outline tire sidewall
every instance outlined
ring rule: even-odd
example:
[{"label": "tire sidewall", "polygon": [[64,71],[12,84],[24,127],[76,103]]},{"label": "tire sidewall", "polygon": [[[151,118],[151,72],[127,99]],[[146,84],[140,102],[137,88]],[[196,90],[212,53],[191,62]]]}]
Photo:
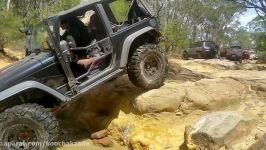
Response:
[{"label": "tire sidewall", "polygon": [[[138,57],[138,61],[131,64],[129,62],[128,73],[129,77],[133,84],[134,84],[137,86],[147,89],[151,89],[158,88],[163,85],[163,83],[166,77],[168,68],[168,61],[166,56],[163,50],[158,45],[154,44],[149,44],[141,46],[136,50]],[[156,57],[158,57],[160,61],[158,68],[162,68],[156,73],[157,76],[150,78],[145,75],[144,70],[145,70],[144,66],[146,58],[150,56],[151,55],[156,55]],[[133,69],[134,71],[130,70]],[[131,62],[131,60],[128,61]]]},{"label": "tire sidewall", "polygon": [[[47,119],[42,120],[38,120],[38,117],[34,113],[35,111],[26,109],[20,112],[15,109],[16,108],[12,108],[0,114],[0,142],[2,142],[1,146],[0,144],[0,149],[3,150],[18,150],[16,149],[2,144],[12,144],[7,142],[5,138],[7,133],[10,128],[16,125],[23,125],[28,127],[35,132],[35,133],[37,137],[37,141],[36,141],[38,145],[31,149],[29,150],[47,150],[51,148],[48,144],[53,140],[51,135],[47,129],[45,129],[45,127],[48,123]],[[45,111],[45,109],[39,110],[41,109],[36,108],[36,110]],[[20,109],[24,107],[19,107]],[[45,112],[41,114],[42,116]]]},{"label": "tire sidewall", "polygon": [[[31,120],[32,119],[24,118],[12,118],[8,117],[8,120],[4,123],[2,124],[1,122],[0,131],[0,138],[2,143],[6,143],[7,141],[4,140],[6,131],[11,127],[14,125],[18,125],[21,124],[29,126],[36,132],[38,139],[37,143],[38,142],[47,142],[49,139],[49,134],[45,131],[43,127],[41,126],[36,122]],[[4,150],[16,150],[3,146],[0,147],[0,148]],[[43,146],[39,147],[35,147],[33,150],[45,149],[45,147]]]},{"label": "tire sidewall", "polygon": [[[166,62],[165,58],[163,54],[164,53],[157,52],[159,51],[155,51],[152,49],[148,49],[150,50],[145,51],[143,55],[143,57],[140,63],[140,68],[142,77],[144,81],[147,85],[156,84],[160,84],[161,86],[164,79],[165,74],[164,76],[164,74],[166,71],[167,66],[165,62]],[[144,70],[145,70],[144,66],[145,62],[145,59],[150,56],[152,55],[155,55],[160,58],[160,63],[158,67],[160,67],[157,69],[161,69],[156,73],[156,76],[151,79],[145,75]],[[153,47],[156,48],[158,47]]]}]

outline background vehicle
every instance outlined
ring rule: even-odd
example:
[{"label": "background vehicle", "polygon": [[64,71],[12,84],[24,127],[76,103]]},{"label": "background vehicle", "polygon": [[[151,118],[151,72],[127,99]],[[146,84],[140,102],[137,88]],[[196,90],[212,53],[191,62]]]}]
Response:
[{"label": "background vehicle", "polygon": [[259,59],[258,58],[258,57],[255,51],[251,50],[253,51],[249,51],[250,55],[250,59],[253,60]]},{"label": "background vehicle", "polygon": [[187,50],[183,51],[183,57],[184,59],[188,59],[190,57],[199,59],[203,59],[203,58],[207,59],[211,59],[217,57],[218,59],[219,55],[219,46],[212,41],[199,41],[201,42],[197,42],[190,46]]},{"label": "background vehicle", "polygon": [[240,61],[240,62],[245,59],[249,59],[250,57],[250,55],[248,51],[247,50],[243,50],[240,45],[239,47],[238,45],[236,46],[232,46],[227,50],[227,54],[226,58],[230,60],[236,61]]},{"label": "background vehicle", "polygon": [[243,51],[240,46],[232,46],[227,50],[227,54],[226,58],[230,60],[234,60],[238,61],[242,60],[242,55]]},{"label": "background vehicle", "polygon": [[[31,145],[26,143],[32,142],[49,142],[55,140],[59,133],[59,125],[53,113],[77,100],[94,87],[113,79],[123,74],[127,71],[129,78],[135,85],[147,89],[159,88],[163,83],[167,73],[167,69],[168,65],[166,56],[158,44],[160,37],[158,18],[149,6],[147,2],[143,0],[139,1],[133,0],[129,8],[126,20],[119,23],[110,5],[115,5],[117,1],[97,0],[93,0],[81,4],[69,10],[61,12],[44,20],[36,25],[31,33],[27,48],[28,57],[0,70],[0,80],[1,84],[0,89],[0,142],[25,143],[22,149],[46,149],[46,144],[42,147],[37,145]],[[92,43],[88,38],[87,45],[81,47],[76,45],[81,42],[69,35],[67,39],[63,39],[60,33],[63,21],[76,20],[90,10],[95,11],[95,25],[98,29]],[[97,58],[90,62],[88,69],[81,66],[75,62],[77,52],[97,53]],[[0,149],[19,149],[22,148],[11,145],[0,145]],[[83,60],[90,60],[86,54]]]},{"label": "background vehicle", "polygon": [[243,50],[242,56],[242,60],[249,59],[250,59],[250,52],[247,50]]}]

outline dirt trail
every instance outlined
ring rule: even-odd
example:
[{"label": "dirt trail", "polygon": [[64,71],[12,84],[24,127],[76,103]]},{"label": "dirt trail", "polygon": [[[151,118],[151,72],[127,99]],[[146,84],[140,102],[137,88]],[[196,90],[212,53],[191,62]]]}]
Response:
[{"label": "dirt trail", "polygon": [[[246,112],[256,117],[258,121],[256,127],[254,127],[253,133],[246,137],[244,141],[235,145],[234,149],[245,149],[254,142],[254,136],[259,132],[266,132],[266,88],[264,89],[266,82],[266,65],[249,62],[239,64],[225,60],[186,60],[170,59],[170,69],[169,76],[164,86],[156,91],[164,93],[167,88],[172,86],[179,87],[187,86],[192,87],[197,86],[203,89],[206,88],[204,84],[209,82],[213,84],[217,80],[230,78],[244,85],[246,90],[243,96],[235,102],[231,104],[219,107],[218,109],[206,109],[206,107],[198,107],[193,106],[193,111],[188,113],[180,112],[178,108],[174,111],[165,111],[158,113],[151,113],[139,114],[135,112],[132,106],[136,98],[140,97],[144,94],[148,95],[150,93],[134,87],[126,77],[121,77],[94,90],[73,106],[64,116],[67,118],[65,124],[69,125],[71,129],[75,130],[79,128],[86,129],[96,129],[107,124],[112,121],[108,128],[113,138],[116,142],[113,148],[103,148],[98,146],[94,146],[88,138],[90,133],[81,129],[81,132],[69,132],[64,136],[73,138],[77,133],[81,133],[85,134],[78,142],[86,141],[90,143],[88,147],[75,147],[65,146],[58,148],[58,150],[95,149],[107,149],[114,150],[125,149],[144,150],[148,149],[161,150],[161,149],[174,150],[178,149],[184,141],[184,136],[185,126],[194,121],[201,116],[213,111],[231,111]],[[1,58],[0,63],[0,68],[10,63],[5,58]],[[217,97],[227,93],[215,93],[215,88],[211,94],[217,94]],[[169,90],[174,94],[180,90],[174,88]],[[161,99],[163,102],[167,99]],[[72,121],[70,124],[69,117]],[[185,99],[182,103],[186,103]]]},{"label": "dirt trail", "polygon": [[0,68],[2,68],[12,63],[12,61],[5,57],[1,54],[0,55]]},{"label": "dirt trail", "polygon": [[[226,78],[230,77],[243,79],[247,80],[252,79],[250,80],[262,79],[266,79],[266,64],[255,64],[255,62],[246,62],[242,64],[239,64],[231,61],[225,60],[190,60],[186,61],[182,60],[171,60],[172,62],[180,65],[184,68],[186,68],[194,72],[206,75],[212,78]],[[257,66],[263,70],[260,71],[256,70]],[[254,69],[256,69],[255,70],[251,70]]]}]

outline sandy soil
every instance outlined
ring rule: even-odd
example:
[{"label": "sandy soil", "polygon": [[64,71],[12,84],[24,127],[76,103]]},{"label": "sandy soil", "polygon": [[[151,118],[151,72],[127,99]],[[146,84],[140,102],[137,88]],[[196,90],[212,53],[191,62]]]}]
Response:
[{"label": "sandy soil", "polygon": [[0,68],[2,68],[12,63],[12,61],[10,59],[6,58],[2,55],[0,53]]}]

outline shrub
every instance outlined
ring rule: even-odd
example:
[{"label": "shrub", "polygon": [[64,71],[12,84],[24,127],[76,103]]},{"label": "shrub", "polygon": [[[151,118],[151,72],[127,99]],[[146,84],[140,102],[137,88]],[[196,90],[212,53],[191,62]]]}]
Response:
[{"label": "shrub", "polygon": [[262,62],[266,62],[266,51],[262,51],[258,53],[259,60],[264,61]]},{"label": "shrub", "polygon": [[3,34],[0,33],[0,53],[3,49],[6,41],[3,35]]},{"label": "shrub", "polygon": [[23,19],[20,17],[11,13],[4,12],[0,12],[1,23],[0,24],[0,49],[3,49],[4,45],[8,44],[9,43],[14,41],[21,40],[25,37],[24,36],[22,33],[20,33],[18,29],[22,27],[22,23]]}]

